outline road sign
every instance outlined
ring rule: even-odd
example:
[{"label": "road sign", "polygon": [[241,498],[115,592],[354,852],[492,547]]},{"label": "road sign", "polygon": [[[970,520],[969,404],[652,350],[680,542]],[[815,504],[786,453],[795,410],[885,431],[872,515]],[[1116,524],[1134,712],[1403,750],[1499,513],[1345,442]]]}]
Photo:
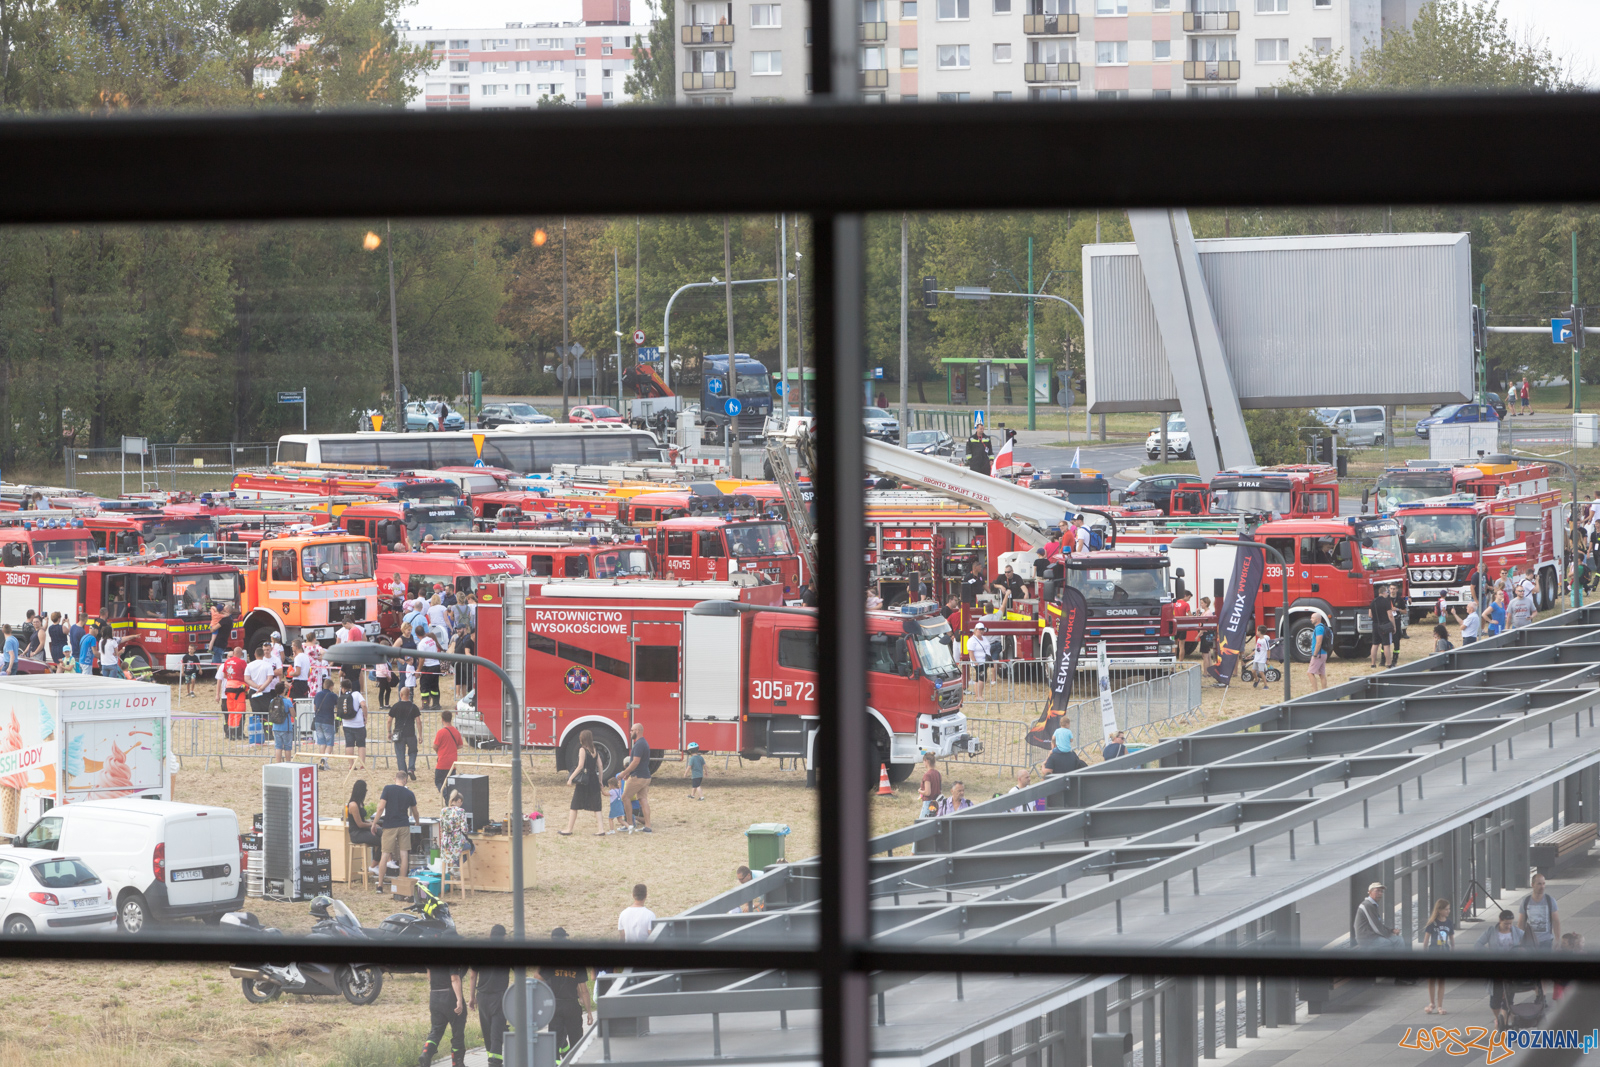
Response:
[{"label": "road sign", "polygon": [[1551,318],[1551,339],[1553,344],[1563,344],[1570,343],[1573,337],[1572,322],[1571,318]]},{"label": "road sign", "polygon": [[651,363],[659,361],[661,351],[659,347],[641,347],[637,349],[637,358],[640,363]]},{"label": "road sign", "polygon": [[722,392],[723,384],[720,379],[712,378],[707,381],[706,385],[707,391],[714,395],[718,395]]},{"label": "road sign", "polygon": [[725,412],[730,418],[739,415],[742,406],[740,401],[736,398],[729,397],[724,403],[724,408]]},{"label": "road sign", "polygon": [[772,387],[775,395],[782,397],[785,392],[785,383],[780,380],[772,383]]},{"label": "road sign", "polygon": [[555,372],[558,380],[564,382],[570,380],[573,375],[572,367],[566,364],[562,364],[557,367]]},{"label": "road sign", "polygon": [[572,342],[569,346],[569,351],[571,355],[580,357],[584,354],[585,350],[584,346],[577,342]]},{"label": "road sign", "polygon": [[982,425],[985,421],[985,414],[983,410],[978,409],[973,412],[973,420],[974,426]]},{"label": "road sign", "polygon": [[635,330],[632,335],[632,341],[636,346],[645,344],[646,338],[646,333],[642,330]]},{"label": "road sign", "polygon": [[884,377],[884,371],[882,367],[875,367],[873,370],[872,376],[874,380],[882,380]]},{"label": "road sign", "polygon": [[304,402],[305,398],[303,391],[295,392],[280,392],[277,394],[279,404],[285,404],[300,403]]}]

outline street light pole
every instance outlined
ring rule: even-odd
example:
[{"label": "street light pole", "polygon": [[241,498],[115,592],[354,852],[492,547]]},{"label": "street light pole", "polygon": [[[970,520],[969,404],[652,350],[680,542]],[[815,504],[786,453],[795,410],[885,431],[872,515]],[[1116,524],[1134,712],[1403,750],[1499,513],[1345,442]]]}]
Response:
[{"label": "street light pole", "polygon": [[[677,297],[689,289],[704,287],[718,287],[725,284],[720,281],[687,283],[679,287],[669,298],[664,312],[663,321],[664,383],[671,387],[670,363],[671,359],[670,330],[670,312]],[[786,279],[769,278],[734,280],[729,283],[733,286],[777,282],[788,279],[792,274],[786,273]]]},{"label": "street light pole", "polygon": [[396,432],[406,433],[405,404],[402,395],[397,328],[396,289],[392,245],[392,223],[386,219],[385,247],[387,251],[391,330],[391,340],[394,393],[397,415]]},{"label": "street light pole", "polygon": [[567,286],[568,282],[567,259],[567,221],[564,216],[562,228],[562,322],[563,336],[560,366],[567,371],[562,379],[562,413],[560,422],[567,422],[570,418],[570,382],[573,369],[568,365],[569,353],[569,331]]},{"label": "street light pole", "polygon": [[[737,403],[737,365],[733,311],[731,269],[731,239],[729,218],[725,215],[723,220],[725,273],[724,283],[727,333],[727,355],[728,363],[726,404],[730,402]],[[739,439],[739,413],[729,413],[726,433],[731,433],[730,476],[736,479],[742,478],[742,455]]]},{"label": "street light pole", "polygon": [[1028,430],[1036,430],[1035,387],[1035,314],[1033,256],[1033,238],[1030,234],[1028,241],[1027,286],[1029,298],[1027,308],[1028,317],[1027,330],[1027,379],[1026,386],[1028,398],[1027,410],[1028,416]]}]

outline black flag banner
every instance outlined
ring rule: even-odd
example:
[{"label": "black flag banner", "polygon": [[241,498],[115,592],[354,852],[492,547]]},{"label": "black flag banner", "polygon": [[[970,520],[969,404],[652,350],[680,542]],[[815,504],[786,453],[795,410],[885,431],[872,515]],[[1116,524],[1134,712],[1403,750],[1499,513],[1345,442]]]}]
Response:
[{"label": "black flag banner", "polygon": [[1255,603],[1264,576],[1265,552],[1261,545],[1241,546],[1237,548],[1235,561],[1223,600],[1223,606],[1218,612],[1218,642],[1219,662],[1217,678],[1221,685],[1228,685],[1235,670],[1255,615]]},{"label": "black flag banner", "polygon": [[1040,719],[1030,727],[1027,736],[1028,744],[1045,749],[1053,748],[1053,732],[1060,723],[1061,715],[1070,702],[1078,662],[1087,631],[1089,609],[1082,592],[1070,585],[1064,585],[1060,601],[1061,614],[1056,637],[1057,657],[1051,681],[1052,697]]}]

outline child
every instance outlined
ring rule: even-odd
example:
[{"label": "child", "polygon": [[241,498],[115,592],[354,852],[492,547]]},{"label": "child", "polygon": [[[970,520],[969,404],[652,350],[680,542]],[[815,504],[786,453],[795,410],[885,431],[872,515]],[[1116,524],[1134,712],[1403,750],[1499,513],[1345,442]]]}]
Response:
[{"label": "child", "polygon": [[[374,667],[374,674],[378,689],[378,697],[380,710],[388,708],[390,703],[390,696],[393,684],[393,675],[389,660],[383,659]],[[379,638],[380,643],[388,644],[386,640]]]},{"label": "child", "polygon": [[705,799],[703,793],[703,781],[706,762],[697,742],[691,742],[688,746],[688,769],[691,782],[691,791],[688,795],[690,799],[701,801]]},{"label": "child", "polygon": [[1448,631],[1445,625],[1442,623],[1435,626],[1433,630],[1435,638],[1435,643],[1434,652],[1439,652],[1452,650],[1454,646],[1450,641]]},{"label": "child", "polygon": [[196,646],[191,640],[181,662],[182,679],[187,688],[186,695],[192,697],[196,695],[195,686],[199,676],[199,661],[196,650]]},{"label": "child", "polygon": [[1256,689],[1266,682],[1267,676],[1269,653],[1272,641],[1269,633],[1263,631],[1258,633],[1254,647],[1252,688]]},{"label": "child", "polygon": [[607,779],[605,783],[609,802],[608,817],[608,828],[607,833],[615,833],[622,825],[624,808],[622,800],[622,789],[617,778],[614,776]]}]

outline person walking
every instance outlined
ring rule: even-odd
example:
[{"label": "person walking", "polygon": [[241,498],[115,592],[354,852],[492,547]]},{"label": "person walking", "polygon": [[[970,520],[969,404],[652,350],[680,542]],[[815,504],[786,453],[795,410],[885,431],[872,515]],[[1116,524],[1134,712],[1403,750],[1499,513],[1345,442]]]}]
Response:
[{"label": "person walking", "polygon": [[444,871],[447,875],[453,874],[459,882],[461,873],[460,866],[463,855],[476,851],[470,837],[471,819],[464,806],[464,796],[460,790],[453,788],[447,791],[439,819],[439,845]]},{"label": "person walking", "polygon": [[[643,726],[635,722],[629,731],[632,741],[628,763],[619,774],[624,783],[622,801],[631,832],[651,833],[651,812],[648,794],[651,783],[651,756],[650,747],[643,735]],[[638,801],[644,825],[638,828],[632,809],[633,800]]]},{"label": "person walking", "polygon": [[[504,997],[510,982],[510,967],[484,967],[474,966],[469,1008],[478,1011],[481,1033],[484,1041],[489,1067],[502,1067],[504,1040],[508,1025],[504,1012]],[[506,927],[496,923],[489,932],[490,942],[503,940],[507,935]]]},{"label": "person walking", "polygon": [[[337,711],[338,701],[337,695],[330,689],[318,689],[312,700],[313,704],[312,730],[313,734],[313,746],[323,757],[332,754],[338,727]],[[325,758],[321,760],[321,767],[326,768],[327,763]]]},{"label": "person walking", "polygon": [[246,664],[242,649],[234,648],[216,671],[216,689],[224,724],[224,740],[243,740],[243,718],[246,706],[247,688],[245,677]]},{"label": "person walking", "polygon": [[[548,1025],[548,1031],[555,1035],[557,1061],[564,1061],[582,1035],[585,1024],[585,1017],[592,1009],[588,991],[589,969],[585,967],[541,967],[534,972],[553,992],[555,1003],[555,1011]],[[551,933],[552,941],[565,941],[568,935],[564,928],[557,927]]]},{"label": "person walking", "polygon": [[572,836],[580,811],[594,811],[597,817],[597,828],[595,836],[606,836],[605,822],[601,802],[599,757],[594,743],[592,731],[585,729],[580,732],[577,764],[569,775],[566,783],[573,786],[567,829],[557,832],[562,836]]},{"label": "person walking", "polygon": [[430,633],[426,625],[419,624],[414,631],[417,651],[421,654],[420,687],[421,709],[426,710],[441,710],[439,681],[441,661],[429,655],[440,651],[440,645]]},{"label": "person walking", "polygon": [[1388,594],[1389,586],[1381,585],[1375,588],[1375,595],[1370,607],[1372,633],[1371,666],[1375,669],[1381,665],[1385,670],[1391,665],[1390,660],[1394,651],[1395,611],[1394,603]]},{"label": "person walking", "polygon": [[967,643],[968,658],[972,666],[971,679],[972,699],[982,700],[988,673],[988,665],[990,658],[990,646],[986,634],[986,625],[979,621],[974,626]]},{"label": "person walking", "polygon": [[1400,937],[1398,928],[1387,926],[1383,918],[1382,910],[1385,888],[1381,883],[1374,882],[1369,885],[1368,893],[1357,907],[1353,922],[1357,947],[1363,949],[1373,949],[1406,950],[1407,946]]},{"label": "person walking", "polygon": [[377,870],[377,891],[381,893],[391,860],[398,868],[398,877],[406,877],[409,872],[411,821],[417,818],[417,797],[407,786],[408,778],[403,771],[397,770],[392,784],[384,786],[374,816],[374,822],[380,830],[382,852]]},{"label": "person walking", "polygon": [[[1511,951],[1524,947],[1527,935],[1517,924],[1515,914],[1508,908],[1500,912],[1496,925],[1486,928],[1480,936],[1474,947],[1494,951]],[[1509,1029],[1513,988],[1511,980],[1492,979],[1490,985],[1489,1005],[1494,1014],[1497,1027],[1501,1029]]]},{"label": "person walking", "polygon": [[1524,897],[1518,908],[1517,926],[1532,939],[1528,947],[1551,952],[1561,938],[1560,921],[1555,898],[1546,892],[1546,878],[1541,872],[1534,872],[1531,882],[1532,892]]},{"label": "person walking", "polygon": [[992,444],[985,432],[983,424],[979,422],[974,427],[965,445],[965,459],[968,470],[988,476],[991,472],[993,457]]},{"label": "person walking", "polygon": [[387,712],[391,722],[391,735],[394,747],[397,768],[406,770],[410,781],[416,781],[416,765],[418,750],[417,724],[421,714],[420,708],[410,700],[410,690],[402,688],[399,692],[399,699],[390,706]]},{"label": "person walking", "polygon": [[368,790],[367,782],[362,778],[353,783],[351,793],[344,810],[344,816],[348,841],[353,844],[365,844],[369,846],[372,866],[368,869],[377,874],[381,850],[381,839],[376,824],[368,820],[365,810],[365,802]]},{"label": "person walking", "polygon": [[98,643],[98,629],[91,623],[85,630],[78,646],[78,658],[83,667],[84,673],[98,675],[99,671],[97,655]]},{"label": "person walking", "polygon": [[434,774],[436,790],[442,791],[446,780],[451,774],[458,758],[459,749],[465,745],[465,741],[459,730],[453,724],[453,712],[446,710],[441,713],[441,725],[433,739],[432,746],[436,754]]},{"label": "person walking", "polygon": [[364,696],[353,688],[348,678],[341,680],[337,708],[337,714],[343,728],[345,756],[354,756],[353,770],[365,769],[366,729]]},{"label": "person walking", "polygon": [[1307,674],[1313,692],[1327,687],[1326,669],[1329,647],[1329,629],[1327,617],[1319,611],[1312,611],[1314,623]]},{"label": "person walking", "polygon": [[428,967],[430,1031],[422,1052],[418,1059],[418,1067],[431,1067],[447,1026],[451,1035],[451,1067],[465,1067],[466,1057],[465,1034],[466,1006],[463,996],[462,969],[451,966]]},{"label": "person walking", "polygon": [[63,624],[63,619],[60,612],[52,612],[50,616],[50,623],[46,631],[47,635],[48,656],[51,663],[60,663],[64,657],[68,643],[67,629]]},{"label": "person walking", "polygon": [[931,817],[937,814],[938,803],[942,796],[943,789],[942,776],[938,768],[936,754],[927,750],[921,755],[925,768],[919,784],[918,798],[919,806],[917,818]]},{"label": "person walking", "polygon": [[1532,413],[1530,406],[1531,396],[1531,392],[1529,382],[1525,375],[1518,389],[1518,395],[1521,403],[1522,415],[1528,415]]},{"label": "person walking", "polygon": [[644,883],[634,885],[632,892],[632,903],[620,912],[617,927],[621,940],[626,943],[635,943],[648,941],[656,916],[646,905],[648,889]]},{"label": "person walking", "polygon": [[[1434,903],[1430,918],[1420,935],[1424,951],[1431,952],[1447,952],[1453,950],[1455,931],[1450,900],[1440,897]],[[1445,979],[1431,977],[1428,981],[1429,1004],[1424,1013],[1442,1015],[1447,1014],[1444,1007]]]}]

